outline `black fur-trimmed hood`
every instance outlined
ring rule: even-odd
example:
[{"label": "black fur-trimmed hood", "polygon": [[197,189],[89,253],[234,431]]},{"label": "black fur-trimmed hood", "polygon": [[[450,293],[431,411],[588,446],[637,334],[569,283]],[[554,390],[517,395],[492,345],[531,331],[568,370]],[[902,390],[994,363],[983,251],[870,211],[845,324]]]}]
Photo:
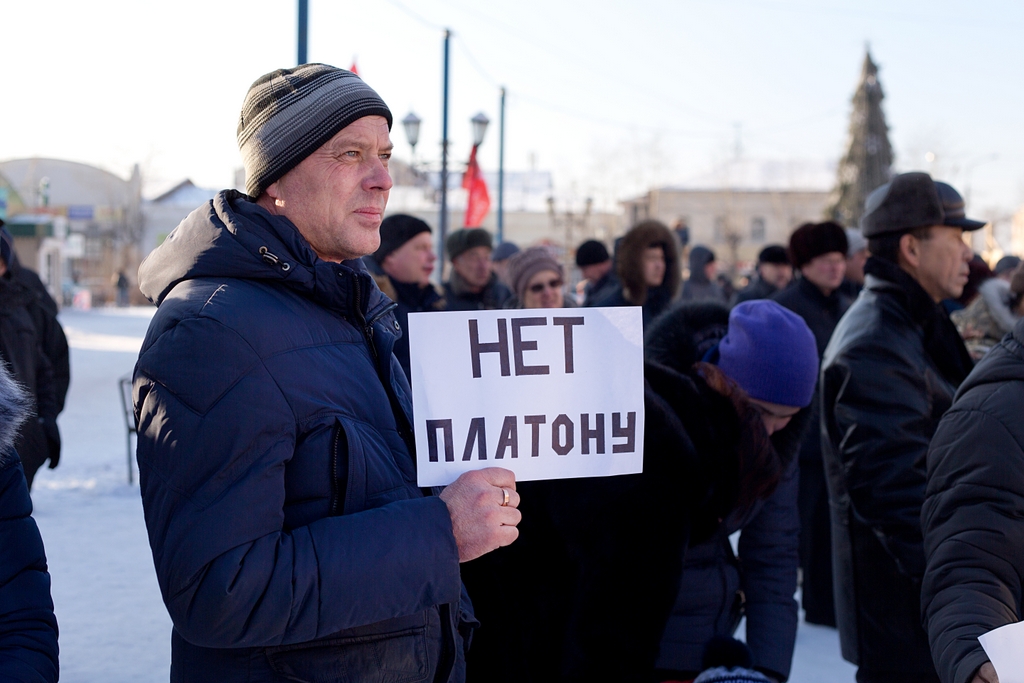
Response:
[{"label": "black fur-trimmed hood", "polygon": [[[655,320],[645,335],[645,360],[670,368],[683,375],[693,375],[693,364],[700,362],[708,352],[720,342],[728,330],[729,308],[716,302],[680,302]],[[771,436],[772,443],[783,462],[787,465],[797,454],[811,417],[810,407],[806,407],[797,414],[786,427]]]},{"label": "black fur-trimmed hood", "polygon": [[0,360],[0,471],[14,460],[14,443],[21,425],[29,417],[30,403],[28,395],[24,388],[11,376],[4,362]]},{"label": "black fur-trimmed hood", "polygon": [[652,220],[647,220],[636,225],[625,234],[616,252],[616,273],[623,287],[623,292],[627,300],[636,305],[645,305],[648,287],[643,275],[643,259],[645,250],[649,247],[661,245],[664,251],[666,270],[664,279],[661,287],[667,291],[669,300],[675,300],[680,294],[682,273],[678,241],[672,231],[662,223]]}]

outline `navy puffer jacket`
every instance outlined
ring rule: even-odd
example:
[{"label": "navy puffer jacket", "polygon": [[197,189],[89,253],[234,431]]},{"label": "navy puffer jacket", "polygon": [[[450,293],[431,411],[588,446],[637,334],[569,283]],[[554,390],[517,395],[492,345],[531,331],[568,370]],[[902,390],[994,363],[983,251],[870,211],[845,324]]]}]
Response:
[{"label": "navy puffer jacket", "polygon": [[460,680],[463,669],[459,623],[461,587],[457,550],[446,504],[416,488],[408,384],[391,352],[398,331],[392,307],[358,262],[332,263],[319,260],[289,220],[273,216],[238,192],[224,192],[186,218],[140,268],[140,289],[159,306],[136,365],[134,389],[141,491],[159,584],[174,624],[171,680],[194,681],[374,680]]},{"label": "navy puffer jacket", "polygon": [[58,680],[58,631],[50,591],[50,581],[43,544],[36,523],[31,517],[32,505],[23,469],[13,445],[18,426],[29,414],[29,403],[22,390],[14,384],[4,364],[0,361],[0,679],[31,683],[51,683]]}]

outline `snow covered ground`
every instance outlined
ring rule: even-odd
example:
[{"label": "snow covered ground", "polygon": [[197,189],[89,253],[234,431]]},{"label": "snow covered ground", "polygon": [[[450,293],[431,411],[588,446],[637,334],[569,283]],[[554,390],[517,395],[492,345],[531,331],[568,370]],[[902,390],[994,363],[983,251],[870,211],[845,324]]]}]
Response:
[{"label": "snow covered ground", "polygon": [[[33,495],[36,519],[45,543],[53,584],[52,592],[60,628],[61,680],[76,683],[105,683],[167,681],[169,670],[170,621],[163,607],[152,564],[137,485],[127,484],[126,433],[117,380],[131,373],[154,308],[130,308],[87,311],[65,310],[60,315],[72,348],[72,380],[66,409],[59,419],[64,446],[59,469],[43,469],[37,474]],[[792,683],[853,682],[855,668],[841,659],[835,630],[800,624],[791,679]]]}]

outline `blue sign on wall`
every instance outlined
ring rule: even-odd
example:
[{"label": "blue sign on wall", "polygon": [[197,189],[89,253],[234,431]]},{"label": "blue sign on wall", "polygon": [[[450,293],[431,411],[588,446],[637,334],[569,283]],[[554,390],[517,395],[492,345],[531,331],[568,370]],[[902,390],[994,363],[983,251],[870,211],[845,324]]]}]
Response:
[{"label": "blue sign on wall", "polygon": [[90,205],[69,205],[67,211],[67,217],[71,220],[92,220],[94,216],[94,207]]}]

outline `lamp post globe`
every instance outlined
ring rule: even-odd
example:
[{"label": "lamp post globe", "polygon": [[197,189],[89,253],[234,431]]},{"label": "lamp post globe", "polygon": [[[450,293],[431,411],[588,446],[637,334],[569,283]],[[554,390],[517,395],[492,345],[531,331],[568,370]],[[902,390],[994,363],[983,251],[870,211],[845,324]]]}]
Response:
[{"label": "lamp post globe", "polygon": [[415,148],[418,142],[421,119],[411,111],[408,115],[402,119],[402,122],[408,142],[415,153]]},{"label": "lamp post globe", "polygon": [[473,134],[473,142],[474,146],[479,146],[483,140],[490,121],[486,115],[482,112],[480,112],[471,119]]}]

